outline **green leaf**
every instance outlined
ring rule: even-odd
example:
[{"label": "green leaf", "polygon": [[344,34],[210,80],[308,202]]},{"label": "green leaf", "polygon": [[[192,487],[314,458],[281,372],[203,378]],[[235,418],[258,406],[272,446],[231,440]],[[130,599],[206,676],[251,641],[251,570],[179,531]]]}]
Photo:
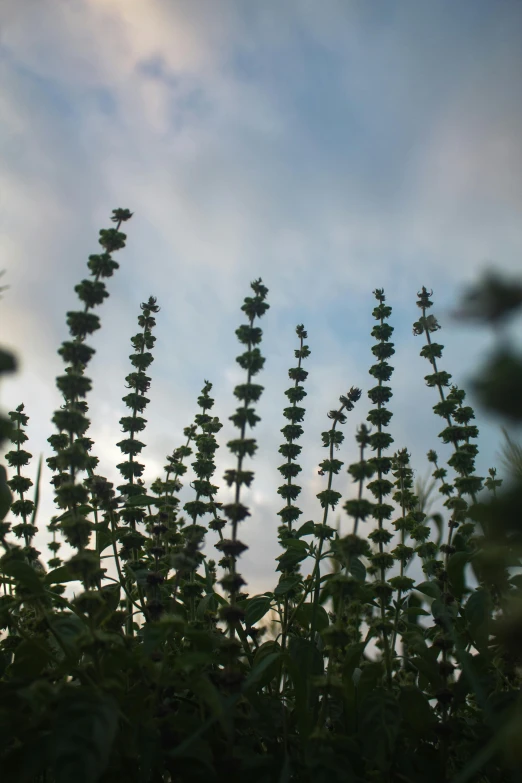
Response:
[{"label": "green leaf", "polygon": [[[457,710],[460,705],[465,704],[466,698],[470,692],[474,692],[479,705],[483,708],[486,698],[486,694],[494,691],[496,685],[494,676],[491,671],[491,665],[489,659],[489,651],[485,654],[472,654],[464,650],[459,650],[459,662],[461,669],[461,674],[453,688],[454,697],[452,703]],[[496,727],[498,730],[498,724],[495,718]],[[490,719],[493,717],[490,712]]]},{"label": "green leaf", "polygon": [[284,762],[281,771],[278,781],[278,783],[290,783],[291,779],[292,771],[291,764],[289,756],[285,754]]},{"label": "green leaf", "polygon": [[429,612],[428,612],[424,609],[420,607],[412,606],[413,607],[409,607],[405,610],[409,617],[410,616],[429,616]]},{"label": "green leaf", "polygon": [[[188,780],[195,783],[216,783],[215,771],[213,763],[213,754],[209,742],[202,739],[198,738],[192,741],[190,745],[185,747],[185,749],[175,755],[176,759],[176,770],[180,777],[179,779]],[[174,756],[173,751],[167,750],[167,756]],[[161,748],[157,749],[161,752]]]},{"label": "green leaf", "polygon": [[419,592],[432,598],[440,598],[441,592],[439,588],[435,582],[430,581],[426,581],[415,586],[415,590]]},{"label": "green leaf", "polygon": [[206,677],[202,676],[191,685],[191,688],[196,695],[199,696],[209,709],[212,716],[218,720],[226,735],[231,737],[232,725],[229,714],[225,711],[223,700],[219,692],[210,680]]},{"label": "green leaf", "polygon": [[[306,602],[301,605],[296,611],[296,620],[308,630],[312,619],[313,611],[313,604]],[[318,632],[329,626],[329,618],[327,613],[323,606],[318,605],[316,609],[315,624],[315,630]]]},{"label": "green leaf", "polygon": [[5,575],[13,577],[16,580],[24,587],[31,591],[35,595],[44,595],[44,585],[37,573],[28,563],[18,560],[8,560],[1,563],[1,569]]},{"label": "green leaf", "polygon": [[207,611],[215,612],[218,607],[218,600],[219,596],[214,592],[210,592],[202,598],[199,602],[196,610],[196,614],[197,618],[201,620],[204,619],[204,616]]},{"label": "green leaf", "polygon": [[71,574],[67,565],[63,565],[47,573],[44,580],[47,585],[56,584],[72,581],[77,581],[78,577]]},{"label": "green leaf", "polygon": [[263,618],[270,609],[272,601],[272,593],[267,593],[267,594],[250,598],[246,601],[245,618],[245,622],[247,626],[252,626]]},{"label": "green leaf", "polygon": [[106,769],[118,724],[118,708],[113,698],[80,686],[68,688],[59,703],[55,722],[50,739],[55,780],[56,783],[96,783]]},{"label": "green leaf", "polygon": [[250,674],[245,681],[242,688],[244,693],[254,686],[261,687],[271,681],[275,675],[282,658],[282,653],[279,648],[276,652],[271,652],[262,656],[258,663],[254,662],[254,666]]},{"label": "green leaf", "polygon": [[430,608],[431,608],[432,615],[435,620],[442,620],[444,623],[445,628],[449,622],[451,625],[458,615],[458,610],[456,604],[450,604],[446,605],[442,600],[436,599],[432,603]]},{"label": "green leaf", "polygon": [[37,641],[36,639],[30,638],[22,641],[16,648],[12,669],[14,675],[25,679],[37,677],[45,668],[51,659],[51,652],[43,640]]},{"label": "green leaf", "polygon": [[161,498],[145,495],[134,495],[125,502],[125,506],[135,507],[153,505],[159,505],[165,501]]},{"label": "green leaf", "polygon": [[118,610],[121,594],[121,587],[119,583],[117,584],[112,584],[101,587],[101,593],[105,600],[109,609],[113,612]]},{"label": "green leaf", "polygon": [[351,645],[347,648],[344,656],[343,667],[343,681],[346,679],[352,682],[353,673],[360,663],[362,655],[366,646],[366,642],[361,642]]},{"label": "green leaf", "polygon": [[31,519],[31,524],[36,526],[36,518],[39,506],[40,496],[40,491],[41,477],[43,458],[43,454],[40,454],[37,471],[35,487],[34,498],[34,506]]},{"label": "green leaf", "polygon": [[411,663],[415,666],[420,673],[425,676],[429,683],[435,688],[442,688],[444,685],[444,681],[439,671],[436,656],[432,654],[428,648],[426,651],[422,652],[418,649],[418,655],[411,659]]},{"label": "green leaf", "polygon": [[298,529],[296,534],[298,538],[301,538],[308,535],[313,535],[315,526],[313,520],[310,520],[306,522]]},{"label": "green leaf", "polygon": [[309,545],[307,542],[297,539],[286,539],[280,544],[286,549],[292,549],[302,553],[308,553],[309,549]]},{"label": "green leaf", "polygon": [[209,568],[206,559],[203,563],[205,572],[205,583],[206,589],[208,593],[213,593],[214,582],[213,581],[212,574]]},{"label": "green leaf", "polygon": [[302,675],[305,677],[308,671],[314,676],[316,675],[321,676],[324,672],[324,666],[323,657],[315,644],[308,640],[298,637],[290,636],[288,648],[290,656],[297,664]]},{"label": "green leaf", "polygon": [[276,571],[286,572],[292,569],[308,557],[308,548],[305,542],[295,541],[294,544],[303,544],[303,547],[289,547],[280,555],[276,559],[279,564]]},{"label": "green leaf", "polygon": [[[359,667],[366,643],[367,642],[361,642],[349,646],[346,651],[343,666],[342,675],[344,708],[346,724],[346,730],[351,734],[355,732],[357,728],[357,707],[360,697],[356,683],[360,681],[361,670]],[[379,675],[382,676],[382,668]],[[354,677],[355,672],[358,674]]]},{"label": "green leaf", "polygon": [[376,661],[378,662],[366,663],[359,669],[360,674],[356,682],[356,687],[359,703],[363,701],[365,697],[375,690],[379,686],[382,681],[384,670],[383,661]]},{"label": "green leaf", "polygon": [[468,624],[470,634],[473,641],[479,650],[483,648],[488,644],[491,623],[491,615],[493,608],[491,598],[488,592],[482,589],[476,589],[469,597],[464,607],[464,616]]},{"label": "green leaf", "polygon": [[305,740],[311,731],[313,724],[313,713],[310,708],[311,702],[311,678],[316,676],[321,677],[324,672],[324,664],[323,657],[317,646],[307,639],[291,636],[288,641],[287,667],[294,689],[295,711],[300,734]]},{"label": "green leaf", "polygon": [[441,545],[443,537],[443,529],[444,523],[443,516],[438,512],[434,512],[436,513],[431,514],[429,518],[431,520],[435,523],[438,535],[436,543],[437,547]]},{"label": "green leaf", "polygon": [[379,687],[367,695],[360,708],[360,737],[366,759],[373,764],[377,765],[382,772],[390,768],[401,721],[401,713],[399,705],[393,696],[385,688]]},{"label": "green leaf", "polygon": [[102,526],[98,530],[98,536],[97,540],[98,546],[98,553],[100,554],[104,551],[111,546],[114,539],[114,535],[111,529],[102,522]]},{"label": "green leaf", "polygon": [[470,559],[470,553],[458,551],[451,555],[448,561],[447,570],[453,594],[459,600],[461,599],[465,589],[465,568]]},{"label": "green leaf", "polygon": [[299,585],[301,581],[301,577],[294,577],[292,578],[282,579],[277,586],[274,591],[274,597],[281,597],[287,594],[291,590],[295,588]]},{"label": "green leaf", "polygon": [[420,737],[431,732],[436,723],[436,719],[428,700],[419,688],[412,686],[403,686],[400,691],[399,702],[402,715],[412,732]]},{"label": "green leaf", "polygon": [[310,680],[308,676],[311,663],[312,675],[323,675],[323,658],[317,647],[308,640],[297,637],[290,637],[288,644],[288,654],[286,658],[286,665],[294,690],[295,714],[300,736],[306,741],[312,729],[312,722],[313,714],[310,709],[309,698],[309,688]]},{"label": "green leaf", "polygon": [[[0,520],[3,520],[9,511],[13,498],[13,496],[7,483],[7,473],[4,466],[0,465]],[[3,423],[1,419],[0,423]]]},{"label": "green leaf", "polygon": [[57,616],[50,622],[54,633],[60,638],[62,645],[66,647],[69,651],[73,651],[79,641],[87,631],[87,627],[81,619],[76,614],[67,612]]},{"label": "green leaf", "polygon": [[145,655],[148,655],[159,648],[163,643],[175,633],[183,631],[185,624],[183,618],[177,615],[163,615],[159,621],[146,623],[142,632],[143,643],[142,648]]},{"label": "green leaf", "polygon": [[349,569],[352,575],[359,581],[364,582],[366,579],[366,575],[367,573],[366,568],[360,559],[356,557],[353,557],[350,562]]}]

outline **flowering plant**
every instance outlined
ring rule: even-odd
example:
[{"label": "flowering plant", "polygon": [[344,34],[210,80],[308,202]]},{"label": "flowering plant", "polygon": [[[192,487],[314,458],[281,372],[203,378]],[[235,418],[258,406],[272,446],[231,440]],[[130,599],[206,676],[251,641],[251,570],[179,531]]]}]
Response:
[{"label": "flowering plant", "polygon": [[[251,465],[259,444],[250,432],[260,420],[255,408],[264,390],[257,377],[263,370],[261,318],[268,312],[268,289],[257,279],[241,308],[246,321],[235,331],[244,352],[236,359],[246,377],[233,391],[239,405],[230,418],[239,433],[226,444],[233,458],[220,487],[213,476],[221,422],[212,413],[211,383],[205,379],[194,420],[183,431],[184,440],[166,458],[165,475],[146,487],[140,457],[145,429],[158,304],[153,296],[141,304],[124,402],[130,413],[121,418],[122,483],[116,487],[97,471],[86,398],[92,385],[85,372],[95,350],[85,341],[101,327],[95,310],[109,295],[105,282],[119,269],[112,255],[126,245],[122,225],[132,217],[128,209],[113,210],[114,227],[99,231],[100,253],[88,257],[90,276],[75,286],[82,308],[66,313],[71,337],[58,350],[67,367],[56,380],[64,402],[52,419],[56,432],[47,439],[55,454],[47,458],[59,513],[48,522],[50,556],[45,568],[33,543],[37,527],[41,466],[37,470],[33,500],[28,495],[34,483],[25,474],[32,456],[26,449],[29,418],[23,404],[0,419],[0,444],[11,443],[0,472],[0,583],[0,758],[6,781],[45,783],[241,781],[340,781],[508,783],[520,780],[521,683],[522,553],[520,453],[510,440],[513,481],[504,491],[493,467],[486,478],[475,475],[478,429],[464,391],[451,384],[451,374],[440,367],[444,347],[431,339],[441,327],[431,310],[433,293],[422,287],[417,302],[421,314],[412,329],[431,368],[424,381],[434,392],[434,413],[444,421],[439,438],[453,450],[445,468],[433,448],[427,452],[434,474],[431,488],[415,487],[408,448],[392,449],[392,341],[391,308],[382,289],[374,290],[371,410],[357,431],[359,459],[346,468],[356,488],[341,506],[353,523],[343,537],[330,518],[342,499],[338,478],[343,467],[343,426],[356,409],[363,391],[351,386],[327,415],[330,426],[323,431],[318,518],[301,522],[299,473],[308,371],[302,365],[311,356],[304,325],[297,325],[296,365],[289,369],[280,453],[279,553],[273,590],[257,596],[247,593],[248,575],[239,572],[240,557],[248,547],[248,518],[256,511],[245,505],[243,489],[255,481]],[[515,423],[522,419],[522,359],[504,340],[474,384],[485,406]],[[522,306],[522,287],[496,278],[486,280],[467,296],[459,317],[480,318],[497,326]],[[181,507],[180,490],[191,458],[193,498]],[[427,501],[437,483],[444,513],[429,513]],[[217,533],[217,561],[203,550],[208,529]],[[1,351],[0,374],[16,370],[14,356]],[[60,558],[61,538],[73,548],[72,557]],[[108,577],[105,558],[113,559],[118,578]],[[415,560],[424,577],[413,578]],[[67,583],[80,585],[71,598]]]}]

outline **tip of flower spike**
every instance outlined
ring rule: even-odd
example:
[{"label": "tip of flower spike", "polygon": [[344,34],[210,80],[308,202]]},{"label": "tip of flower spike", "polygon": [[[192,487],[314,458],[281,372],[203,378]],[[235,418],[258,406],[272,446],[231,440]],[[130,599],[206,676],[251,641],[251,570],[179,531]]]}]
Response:
[{"label": "tip of flower spike", "polygon": [[140,304],[140,307],[142,311],[148,310],[156,313],[161,309],[156,305],[157,297],[150,296],[148,301]]},{"label": "tip of flower spike", "polygon": [[262,280],[263,279],[259,278],[250,284],[252,289],[259,297],[265,298],[268,292],[268,288],[262,284]]},{"label": "tip of flower spike", "polygon": [[113,210],[111,220],[114,222],[124,222],[128,220],[135,214],[131,212],[127,209],[118,208]]}]

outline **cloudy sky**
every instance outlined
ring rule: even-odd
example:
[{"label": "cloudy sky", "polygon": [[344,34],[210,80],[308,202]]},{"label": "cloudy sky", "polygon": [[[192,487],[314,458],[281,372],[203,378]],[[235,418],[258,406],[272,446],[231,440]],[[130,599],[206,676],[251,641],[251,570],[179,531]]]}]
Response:
[{"label": "cloudy sky", "polygon": [[[243,321],[240,306],[252,279],[263,277],[271,308],[263,319],[264,394],[258,408],[256,479],[248,498],[253,511],[240,536],[251,546],[241,562],[251,593],[269,589],[277,543],[280,427],[298,323],[306,325],[311,350],[301,478],[303,519],[320,518],[315,494],[324,487],[316,465],[325,456],[319,433],[328,427],[327,412],[352,384],[365,392],[345,426],[346,442],[340,459],[356,460],[354,433],[369,409],[373,289],[383,287],[392,308],[395,344],[391,432],[397,448],[408,447],[419,477],[428,474],[427,450],[449,456],[436,438],[442,423],[430,410],[438,397],[422,381],[429,368],[411,328],[419,313],[415,293],[424,285],[434,290],[434,311],[444,328],[436,337],[446,346],[442,366],[464,387],[492,344],[490,334],[453,322],[448,315],[465,289],[487,266],[512,272],[520,268],[522,188],[522,4],[517,0],[373,0],[263,0],[3,0],[0,33],[0,215],[2,283],[10,286],[0,303],[2,344],[18,354],[20,371],[2,384],[0,403],[4,411],[25,403],[33,462],[28,474],[34,478],[38,454],[49,456],[50,417],[60,403],[53,381],[63,368],[55,350],[66,337],[65,312],[78,306],[73,286],[87,275],[86,261],[114,207],[128,207],[136,214],[126,226],[128,246],[115,256],[122,267],[108,283],[110,297],[99,310],[103,328],[89,341],[97,352],[88,370],[95,384],[89,402],[100,472],[119,484],[119,418],[127,412],[121,400],[140,303],[154,294],[160,306],[144,455],[147,482],[156,478],[196,412],[196,398],[206,378],[214,384],[215,411],[226,424],[219,437],[218,476],[234,463],[224,444],[235,433],[228,420],[235,407],[234,386],[244,378],[234,361],[240,351],[233,331]],[[499,462],[500,424],[476,412],[481,434],[480,475]],[[47,560],[45,525],[55,508],[49,488],[42,498],[38,544]],[[347,498],[354,490],[345,473],[334,484]],[[231,494],[225,487],[218,498],[226,503]]]}]

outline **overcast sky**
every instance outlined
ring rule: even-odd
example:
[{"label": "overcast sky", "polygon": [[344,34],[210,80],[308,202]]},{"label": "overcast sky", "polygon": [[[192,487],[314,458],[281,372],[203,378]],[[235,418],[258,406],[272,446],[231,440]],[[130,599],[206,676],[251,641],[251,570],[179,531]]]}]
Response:
[{"label": "overcast sky", "polygon": [[[136,333],[139,304],[154,294],[160,307],[143,453],[147,483],[157,477],[196,412],[196,398],[206,378],[214,384],[215,411],[226,424],[219,436],[218,478],[235,463],[224,444],[235,433],[228,419],[236,407],[232,388],[245,377],[234,362],[241,350],[233,332],[243,320],[240,307],[253,279],[263,277],[271,308],[262,320],[265,392],[258,407],[256,478],[248,498],[253,515],[239,533],[250,548],[240,563],[252,594],[272,587],[276,542],[281,430],[298,323],[308,329],[307,391],[300,519],[321,518],[315,494],[325,487],[316,465],[326,454],[319,435],[329,424],[326,414],[352,384],[365,392],[344,428],[347,438],[340,457],[348,464],[357,458],[353,433],[367,415],[375,287],[383,287],[391,307],[395,344],[391,432],[397,448],[408,447],[419,477],[428,474],[427,450],[450,456],[436,437],[444,423],[431,412],[438,395],[423,382],[430,365],[418,356],[423,339],[412,335],[412,322],[417,320],[416,293],[424,285],[434,290],[434,312],[443,328],[436,338],[446,346],[441,364],[464,387],[493,342],[487,332],[456,324],[447,314],[485,267],[519,271],[522,245],[522,3],[518,0],[373,0],[262,0],[3,0],[0,33],[0,215],[2,284],[10,285],[0,304],[1,344],[15,351],[21,366],[16,376],[2,382],[0,405],[5,412],[25,402],[33,463],[27,473],[34,479],[38,454],[50,455],[51,416],[60,403],[53,381],[63,368],[56,351],[68,334],[64,314],[79,305],[73,287],[87,275],[87,257],[98,250],[97,236],[115,207],[128,207],[136,214],[126,226],[128,247],[114,256],[122,267],[108,282],[110,297],[98,311],[103,328],[88,341],[97,351],[88,371],[95,385],[88,399],[100,473],[119,483],[120,429],[131,336]],[[477,412],[481,452],[477,465],[480,475],[499,462],[500,424]],[[37,544],[47,560],[45,525],[55,508],[49,487],[42,498]],[[347,497],[355,490],[344,471],[333,485]],[[217,499],[228,502],[232,492],[225,487]],[[344,532],[349,522],[341,510]]]}]

